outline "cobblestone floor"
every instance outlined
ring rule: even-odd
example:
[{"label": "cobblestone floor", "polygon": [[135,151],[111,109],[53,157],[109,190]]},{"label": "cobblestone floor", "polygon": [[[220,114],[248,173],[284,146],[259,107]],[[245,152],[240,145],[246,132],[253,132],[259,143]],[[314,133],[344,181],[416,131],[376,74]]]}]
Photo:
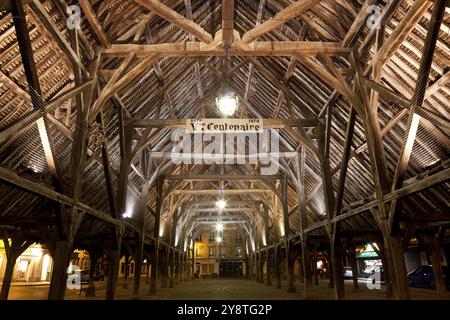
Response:
[{"label": "cobblestone floor", "polygon": [[[150,295],[147,293],[148,287],[144,278],[139,296],[137,298],[132,292],[132,279],[130,279],[128,289],[123,289],[123,281],[119,282],[117,290],[117,299],[176,300],[190,299],[191,300],[226,299],[249,300],[282,300],[303,299],[302,287],[298,282],[296,288],[298,292],[292,293],[287,293],[287,283],[283,280],[281,289],[254,281],[243,279],[230,279],[196,280],[186,281],[179,284],[172,288],[159,288],[157,294]],[[48,285],[42,286],[12,286],[10,292],[9,299],[21,300],[24,299],[32,300],[41,299],[47,299]],[[384,286],[379,290],[369,290],[365,283],[361,283],[359,290],[354,290],[351,281],[346,281],[346,299],[355,300],[377,300],[384,299]],[[328,288],[326,281],[321,281],[319,285],[312,288],[307,298],[320,300],[327,299],[333,299],[333,293],[332,289]],[[85,297],[83,292],[80,297],[78,290],[67,290],[66,295],[66,299],[104,299],[106,292],[106,281],[96,282],[97,297]],[[438,299],[436,292],[430,289],[411,288],[412,295],[413,299]],[[445,298],[450,300],[450,291]]]}]

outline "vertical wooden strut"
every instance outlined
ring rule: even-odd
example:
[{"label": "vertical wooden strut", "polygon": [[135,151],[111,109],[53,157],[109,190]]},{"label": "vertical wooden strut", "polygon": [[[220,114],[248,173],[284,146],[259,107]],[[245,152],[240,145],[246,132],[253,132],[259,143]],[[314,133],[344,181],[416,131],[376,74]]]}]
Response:
[{"label": "vertical wooden strut", "polygon": [[345,298],[344,282],[343,275],[342,246],[339,234],[339,230],[336,224],[332,226],[330,223],[334,213],[334,192],[333,188],[328,154],[329,148],[328,149],[329,142],[327,138],[327,132],[330,132],[331,122],[331,113],[328,113],[327,128],[320,124],[318,128],[319,134],[319,150],[321,157],[320,161],[321,163],[323,187],[328,221],[327,230],[330,241],[330,252],[333,276],[334,281],[335,297],[336,299],[341,300]]},{"label": "vertical wooden strut", "polygon": [[267,285],[271,285],[271,258],[270,251],[268,247],[270,242],[270,238],[269,219],[269,215],[267,206],[264,206],[264,223],[265,227],[266,253],[266,262],[267,278],[266,283]]},{"label": "vertical wooden strut", "polygon": [[158,177],[156,185],[156,193],[157,191],[156,202],[155,218],[154,227],[154,250],[152,258],[151,279],[149,289],[149,293],[156,293],[156,280],[159,263],[159,250],[160,238],[159,234],[160,230],[160,223],[162,202],[163,184],[164,180],[160,177]]}]

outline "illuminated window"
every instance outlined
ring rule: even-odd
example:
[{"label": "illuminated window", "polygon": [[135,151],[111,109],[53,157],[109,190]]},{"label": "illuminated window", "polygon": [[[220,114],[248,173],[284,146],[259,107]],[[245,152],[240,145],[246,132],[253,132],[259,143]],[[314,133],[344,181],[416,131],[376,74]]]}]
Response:
[{"label": "illuminated window", "polygon": [[202,248],[196,248],[196,255],[197,257],[201,257],[202,255]]}]

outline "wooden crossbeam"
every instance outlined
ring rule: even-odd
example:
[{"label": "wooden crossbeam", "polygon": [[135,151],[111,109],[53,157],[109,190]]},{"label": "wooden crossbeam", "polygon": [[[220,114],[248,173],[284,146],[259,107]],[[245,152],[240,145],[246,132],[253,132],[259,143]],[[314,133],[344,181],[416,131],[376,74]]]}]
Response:
[{"label": "wooden crossbeam", "polygon": [[322,1],[323,0],[298,0],[289,6],[279,12],[272,18],[259,25],[252,29],[248,31],[243,35],[242,40],[245,43],[250,43],[259,36],[267,33],[281,25],[287,22],[291,19],[305,12]]},{"label": "wooden crossbeam", "polygon": [[[340,43],[330,42],[306,41],[258,41],[246,46],[237,46],[233,47],[228,50],[228,56],[291,56],[295,54],[314,56],[319,53],[334,55],[346,55],[350,53],[351,49],[342,47]],[[214,47],[198,42],[187,41],[189,42],[167,43],[163,43],[150,45],[146,44],[114,44],[108,49],[103,50],[103,54],[107,57],[120,57],[127,56],[132,53],[136,54],[137,58],[154,54],[158,54],[163,57],[205,56],[225,56],[226,52],[221,48]]]},{"label": "wooden crossbeam", "polygon": [[224,195],[241,195],[246,194],[267,193],[271,193],[274,191],[267,189],[227,189],[223,190],[205,189],[185,189],[183,190],[174,190],[173,193],[179,195],[193,195],[197,196],[206,195],[215,195],[219,196]]},{"label": "wooden crossbeam", "polygon": [[[130,119],[126,124],[135,128],[186,128],[186,119]],[[318,119],[262,119],[264,129],[281,129],[291,127],[315,127],[318,123]]]},{"label": "wooden crossbeam", "polygon": [[[403,198],[435,186],[450,180],[450,168],[446,168],[426,178],[421,177],[415,181],[401,188],[386,194],[383,198],[383,202],[386,203]],[[348,219],[378,206],[379,204],[378,200],[369,200],[366,202],[356,206],[350,205],[351,208],[342,214],[337,216],[331,220],[331,223],[335,224],[341,221]],[[315,223],[303,232],[309,232],[323,227],[327,224],[327,220],[322,222]]]},{"label": "wooden crossbeam", "polygon": [[171,175],[163,177],[166,180],[182,180],[195,182],[208,181],[217,181],[221,180],[228,181],[250,181],[269,180],[280,179],[281,175],[266,175],[268,176],[260,175],[234,175],[230,174],[222,175],[186,175],[180,174],[182,175]]},{"label": "wooden crossbeam", "polygon": [[201,41],[205,43],[209,43],[213,42],[213,37],[206,31],[202,27],[195,23],[191,20],[186,18],[157,0],[134,0],[138,3],[144,7],[154,12],[162,18],[167,20],[173,24],[190,33],[194,35]]}]

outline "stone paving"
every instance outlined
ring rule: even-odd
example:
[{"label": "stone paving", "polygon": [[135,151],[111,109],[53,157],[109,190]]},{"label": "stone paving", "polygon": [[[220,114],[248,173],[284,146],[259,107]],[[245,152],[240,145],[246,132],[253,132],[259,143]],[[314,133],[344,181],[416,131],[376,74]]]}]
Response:
[{"label": "stone paving", "polygon": [[[207,299],[220,300],[232,299],[241,300],[281,300],[304,299],[300,282],[296,286],[297,291],[294,293],[287,293],[287,282],[283,280],[281,289],[276,289],[275,286],[271,286],[246,279],[225,279],[195,280],[185,281],[171,288],[159,288],[157,294],[148,295],[148,286],[143,278],[141,287],[140,295],[136,297],[132,292],[132,279],[130,279],[128,289],[123,289],[123,281],[120,281],[117,288],[117,299],[167,300],[209,300]],[[10,292],[9,299],[22,300],[32,300],[47,299],[48,285],[42,286],[12,286]],[[361,283],[359,290],[354,290],[351,281],[346,281],[346,299],[353,300],[380,300],[384,299],[384,286],[379,290],[369,290],[365,283]],[[316,300],[333,299],[333,291],[328,286],[326,281],[321,281],[319,285],[313,287],[308,295],[307,299]],[[106,292],[106,281],[96,282],[97,297],[84,297],[84,291],[80,297],[79,290],[67,290],[66,295],[66,299],[84,300],[85,299],[104,299]],[[411,288],[412,295],[413,299],[438,299],[436,292],[430,289]],[[450,291],[444,299],[450,299]]]}]

